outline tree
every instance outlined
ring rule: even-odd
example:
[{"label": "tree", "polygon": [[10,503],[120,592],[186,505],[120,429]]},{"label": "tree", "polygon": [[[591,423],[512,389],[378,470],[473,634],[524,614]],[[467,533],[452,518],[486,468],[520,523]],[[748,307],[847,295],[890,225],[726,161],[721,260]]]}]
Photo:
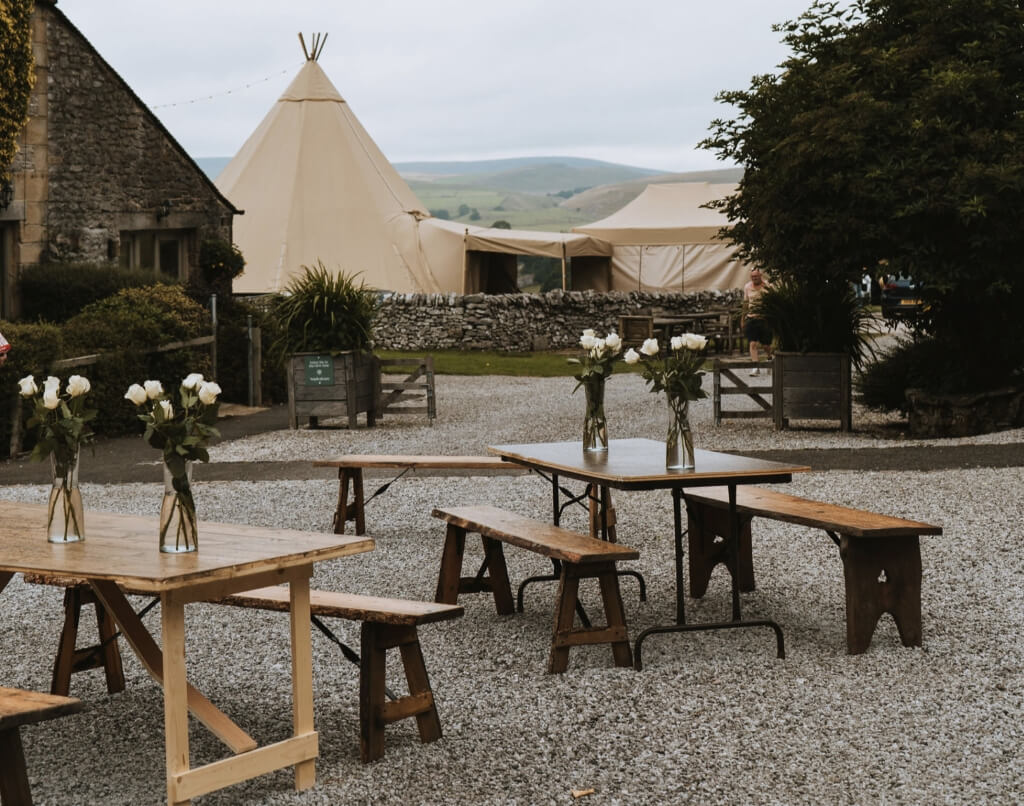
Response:
[{"label": "tree", "polygon": [[796,21],[774,27],[793,51],[778,73],[755,76],[748,90],[721,92],[717,99],[738,108],[735,120],[715,120],[703,145],[746,169],[737,193],[719,204],[733,224],[728,237],[740,246],[741,255],[784,279],[826,287],[849,283],[888,260],[888,272],[908,275],[923,283],[930,306],[924,329],[947,355],[946,372],[932,384],[937,389],[989,388],[1013,379],[1024,366],[1024,335],[1015,316],[1024,292],[1024,229],[1018,224],[1024,204],[1024,11],[1016,0],[855,0],[845,9],[835,2],[818,1]]},{"label": "tree", "polygon": [[28,107],[31,90],[34,83],[33,56],[31,44],[31,19],[33,4],[32,0],[0,0],[0,188],[11,181],[10,170],[17,148],[17,138],[28,117]]},{"label": "tree", "polygon": [[496,221],[492,224],[492,228],[511,229],[511,224],[507,221],[502,219]]}]

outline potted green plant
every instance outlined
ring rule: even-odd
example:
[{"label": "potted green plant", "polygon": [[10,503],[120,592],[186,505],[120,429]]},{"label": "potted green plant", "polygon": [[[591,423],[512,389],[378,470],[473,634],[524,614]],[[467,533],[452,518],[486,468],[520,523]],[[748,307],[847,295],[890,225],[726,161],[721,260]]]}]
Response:
[{"label": "potted green plant", "polygon": [[303,272],[292,280],[275,303],[274,310],[282,332],[277,347],[284,357],[286,369],[290,428],[297,428],[300,419],[308,419],[310,426],[316,426],[320,417],[347,416],[350,429],[356,426],[358,413],[365,413],[368,427],[374,425],[381,398],[381,374],[379,361],[370,350],[372,328],[379,309],[377,292],[344,272],[330,273],[319,260],[314,268],[302,266]]},{"label": "potted green plant", "polygon": [[756,308],[773,332],[776,346],[773,370],[773,413],[776,428],[784,428],[790,419],[833,419],[839,421],[841,430],[848,431],[852,429],[852,403],[851,366],[860,367],[872,353],[867,326],[870,313],[847,282],[824,280],[814,284],[786,279],[764,291]]}]

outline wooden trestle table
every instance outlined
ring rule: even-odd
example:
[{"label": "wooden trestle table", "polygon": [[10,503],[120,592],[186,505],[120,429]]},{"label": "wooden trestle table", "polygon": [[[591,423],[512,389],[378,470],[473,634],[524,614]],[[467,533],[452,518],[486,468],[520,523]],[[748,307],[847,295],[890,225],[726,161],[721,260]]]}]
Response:
[{"label": "wooden trestle table", "polygon": [[[314,563],[373,550],[374,544],[370,538],[199,522],[199,551],[187,554],[159,553],[157,519],[88,511],[86,518],[86,541],[68,544],[48,544],[44,532],[46,509],[40,505],[0,502],[0,591],[17,572],[86,578],[145,667],[164,689],[166,781],[169,804],[188,804],[192,798],[275,770],[294,766],[297,791],[315,784],[315,760],[318,754],[318,735],[314,729],[309,584]],[[263,747],[186,681],[184,605],[283,582],[290,587],[293,715],[293,736]],[[189,711],[236,754],[197,768],[190,768],[188,729]],[[121,587],[160,597],[162,651],[127,601]]]},{"label": "wooden trestle table", "polygon": [[637,637],[634,656],[635,669],[642,669],[642,642],[650,634],[760,626],[769,626],[776,632],[778,657],[784,657],[784,642],[781,628],[773,621],[765,619],[743,621],[742,617],[737,574],[732,575],[732,620],[720,623],[696,624],[686,622],[683,562],[684,558],[682,508],[685,488],[724,485],[728,487],[731,530],[729,550],[734,568],[738,567],[739,522],[736,510],[736,487],[742,484],[791,482],[793,473],[809,471],[809,467],[697,449],[695,453],[695,468],[686,470],[667,470],[665,460],[666,450],[664,442],[647,439],[611,439],[607,452],[584,452],[581,442],[493,445],[487,450],[503,459],[532,469],[549,479],[552,485],[554,523],[558,523],[563,507],[560,503],[560,476],[586,482],[586,496],[600,505],[600,532],[607,539],[609,535],[607,517],[611,504],[610,489],[629,490],[670,489],[673,495],[676,593],[676,623],[647,628]]}]

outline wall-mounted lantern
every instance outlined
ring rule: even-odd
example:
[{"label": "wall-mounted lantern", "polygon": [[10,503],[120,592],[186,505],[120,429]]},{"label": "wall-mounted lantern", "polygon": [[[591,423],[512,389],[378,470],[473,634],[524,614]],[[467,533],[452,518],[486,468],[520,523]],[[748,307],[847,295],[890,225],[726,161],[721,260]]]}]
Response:
[{"label": "wall-mounted lantern", "polygon": [[156,212],[156,219],[158,222],[170,215],[171,209],[171,202],[168,200],[164,200],[159,205]]},{"label": "wall-mounted lantern", "polygon": [[5,181],[1,187],[0,185],[0,210],[6,210],[10,205],[13,200],[14,192],[13,187],[9,181]]}]

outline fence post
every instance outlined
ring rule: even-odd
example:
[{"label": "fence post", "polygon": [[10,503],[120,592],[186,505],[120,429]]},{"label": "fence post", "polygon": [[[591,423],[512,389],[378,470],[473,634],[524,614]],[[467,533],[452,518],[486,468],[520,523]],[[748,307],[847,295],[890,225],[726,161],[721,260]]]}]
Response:
[{"label": "fence post", "polygon": [[254,407],[254,388],[253,383],[254,379],[253,360],[254,355],[253,340],[253,333],[252,316],[247,314],[247,357],[248,407]]},{"label": "fence post", "polygon": [[216,294],[212,294],[210,298],[210,303],[212,326],[212,332],[213,340],[211,343],[211,370],[213,379],[217,380],[217,299]]}]

